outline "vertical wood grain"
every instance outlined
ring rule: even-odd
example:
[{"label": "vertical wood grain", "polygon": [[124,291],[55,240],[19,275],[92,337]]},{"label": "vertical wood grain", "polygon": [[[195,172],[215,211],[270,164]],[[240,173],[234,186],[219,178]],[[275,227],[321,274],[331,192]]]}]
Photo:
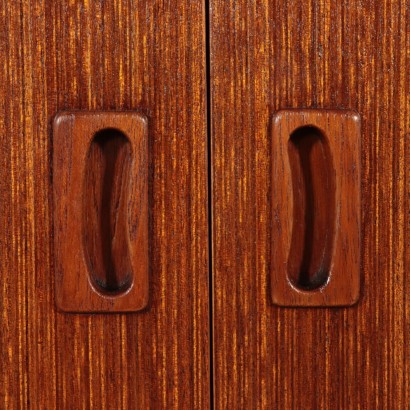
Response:
[{"label": "vertical wood grain", "polygon": [[[206,112],[204,6],[202,1],[83,0],[41,1],[0,1],[0,54],[2,58],[0,74],[0,244],[1,248],[0,341],[0,408],[74,409],[147,408],[207,408],[209,404],[208,273],[207,263]],[[54,302],[51,190],[51,121],[58,110],[141,110],[150,120],[150,305],[144,312],[132,314],[97,315],[57,313]]]},{"label": "vertical wood grain", "polygon": [[[278,0],[239,1],[211,0],[211,63],[213,196],[214,337],[215,408],[268,409],[403,409],[408,407],[410,390],[410,302],[409,147],[410,125],[410,5],[409,1],[385,0],[379,2],[348,0],[334,2],[327,0],[290,1]],[[271,248],[280,238],[270,236],[271,214],[270,116],[277,110],[285,108],[355,109],[362,117],[362,292],[358,305],[348,308],[316,309],[279,308],[271,304],[269,294],[269,264]]]}]

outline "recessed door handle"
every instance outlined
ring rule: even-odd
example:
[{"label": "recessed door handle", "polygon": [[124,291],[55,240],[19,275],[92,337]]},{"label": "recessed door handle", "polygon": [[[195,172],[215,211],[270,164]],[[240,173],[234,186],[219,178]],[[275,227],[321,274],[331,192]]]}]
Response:
[{"label": "recessed door handle", "polygon": [[54,223],[55,268],[56,272],[56,303],[62,311],[84,312],[107,312],[138,311],[146,306],[148,299],[148,157],[147,122],[144,116],[134,112],[65,112],[57,115],[54,121],[53,162]]},{"label": "recessed door handle", "polygon": [[360,122],[358,114],[350,111],[310,110],[285,110],[274,114],[272,126],[272,231],[271,258],[271,293],[274,304],[286,306],[333,306],[354,304],[359,299],[360,277]]}]

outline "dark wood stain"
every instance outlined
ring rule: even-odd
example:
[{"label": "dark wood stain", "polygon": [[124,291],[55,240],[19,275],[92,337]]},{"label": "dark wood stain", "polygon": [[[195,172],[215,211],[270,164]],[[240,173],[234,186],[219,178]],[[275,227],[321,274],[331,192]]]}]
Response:
[{"label": "dark wood stain", "polygon": [[90,267],[91,275],[95,285],[103,292],[110,294],[126,291],[132,281],[133,270],[130,262],[129,235],[128,221],[131,216],[128,211],[129,196],[133,194],[130,190],[129,183],[133,154],[131,144],[125,135],[117,130],[108,128],[100,131],[95,135],[90,145],[87,160],[84,183],[83,202],[84,206],[83,229],[84,242]]},{"label": "dark wood stain", "polygon": [[288,153],[292,176],[293,216],[293,223],[292,242],[290,250],[288,264],[294,265],[289,269],[288,276],[295,286],[302,289],[311,290],[317,289],[326,284],[329,279],[334,243],[334,231],[336,226],[334,169],[331,152],[325,136],[319,129],[309,126],[304,126],[294,131],[290,136],[288,143]]}]

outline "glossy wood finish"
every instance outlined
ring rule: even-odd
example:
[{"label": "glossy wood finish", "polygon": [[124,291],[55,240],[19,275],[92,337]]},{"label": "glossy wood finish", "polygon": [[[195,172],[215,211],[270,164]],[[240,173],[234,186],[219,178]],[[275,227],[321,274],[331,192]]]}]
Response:
[{"label": "glossy wood finish", "polygon": [[[237,1],[211,0],[211,49],[213,220],[215,409],[405,409],[410,401],[410,251],[409,196],[410,158],[410,10],[408,1],[355,1],[245,0]],[[277,110],[286,108],[352,109],[360,114],[362,121],[362,215],[362,234],[361,297],[356,305],[346,308],[286,308],[273,306],[270,296],[270,252],[275,239],[270,236],[273,217],[271,213],[271,117]]]},{"label": "glossy wood finish", "polygon": [[272,174],[270,199],[272,204],[270,286],[273,303],[283,306],[330,306],[351,305],[358,301],[360,285],[360,160],[360,119],[358,114],[344,110],[283,110],[274,114],[272,120],[271,144]]},{"label": "glossy wood finish", "polygon": [[138,311],[146,307],[148,300],[149,242],[148,231],[148,126],[146,117],[133,112],[66,112],[57,114],[54,120],[53,131],[53,170],[54,238],[56,304],[61,310],[75,312],[111,312]]},{"label": "glossy wood finish", "polygon": [[[0,269],[1,282],[0,289],[0,408],[67,409],[118,409],[209,408],[209,336],[207,230],[206,104],[204,6],[200,1],[175,0],[171,2],[128,0],[28,1],[0,2],[0,51],[2,66],[0,73]],[[148,307],[142,312],[123,314],[67,314],[56,311],[54,292],[54,253],[52,223],[52,119],[60,110],[140,110],[149,120],[149,187],[150,283]]]}]

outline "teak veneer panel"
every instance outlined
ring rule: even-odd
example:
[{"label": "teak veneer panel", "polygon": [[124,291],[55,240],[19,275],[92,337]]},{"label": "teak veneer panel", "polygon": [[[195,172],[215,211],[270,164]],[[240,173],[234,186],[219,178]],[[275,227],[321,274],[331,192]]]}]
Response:
[{"label": "teak veneer panel", "polygon": [[[363,0],[279,0],[239,1],[211,0],[210,19],[212,130],[214,321],[214,389],[216,409],[406,409],[410,402],[410,178],[410,10],[408,1],[386,0],[377,1]],[[362,121],[361,144],[361,231],[361,295],[357,305],[344,308],[289,308],[273,306],[270,295],[270,253],[276,239],[271,236],[272,213],[271,194],[271,117],[278,109],[345,109],[357,111]]]},{"label": "teak veneer panel", "polygon": [[[21,0],[0,2],[0,51],[2,66],[0,73],[0,230],[0,364],[0,408],[67,409],[135,409],[208,408],[210,395],[209,376],[209,329],[206,106],[204,4],[199,1],[112,0],[38,1]],[[66,110],[97,111],[139,111],[149,119],[148,183],[150,255],[149,302],[145,311],[123,314],[70,314],[58,312],[55,305],[54,286],[54,254],[52,222],[52,121],[57,112]]]}]

